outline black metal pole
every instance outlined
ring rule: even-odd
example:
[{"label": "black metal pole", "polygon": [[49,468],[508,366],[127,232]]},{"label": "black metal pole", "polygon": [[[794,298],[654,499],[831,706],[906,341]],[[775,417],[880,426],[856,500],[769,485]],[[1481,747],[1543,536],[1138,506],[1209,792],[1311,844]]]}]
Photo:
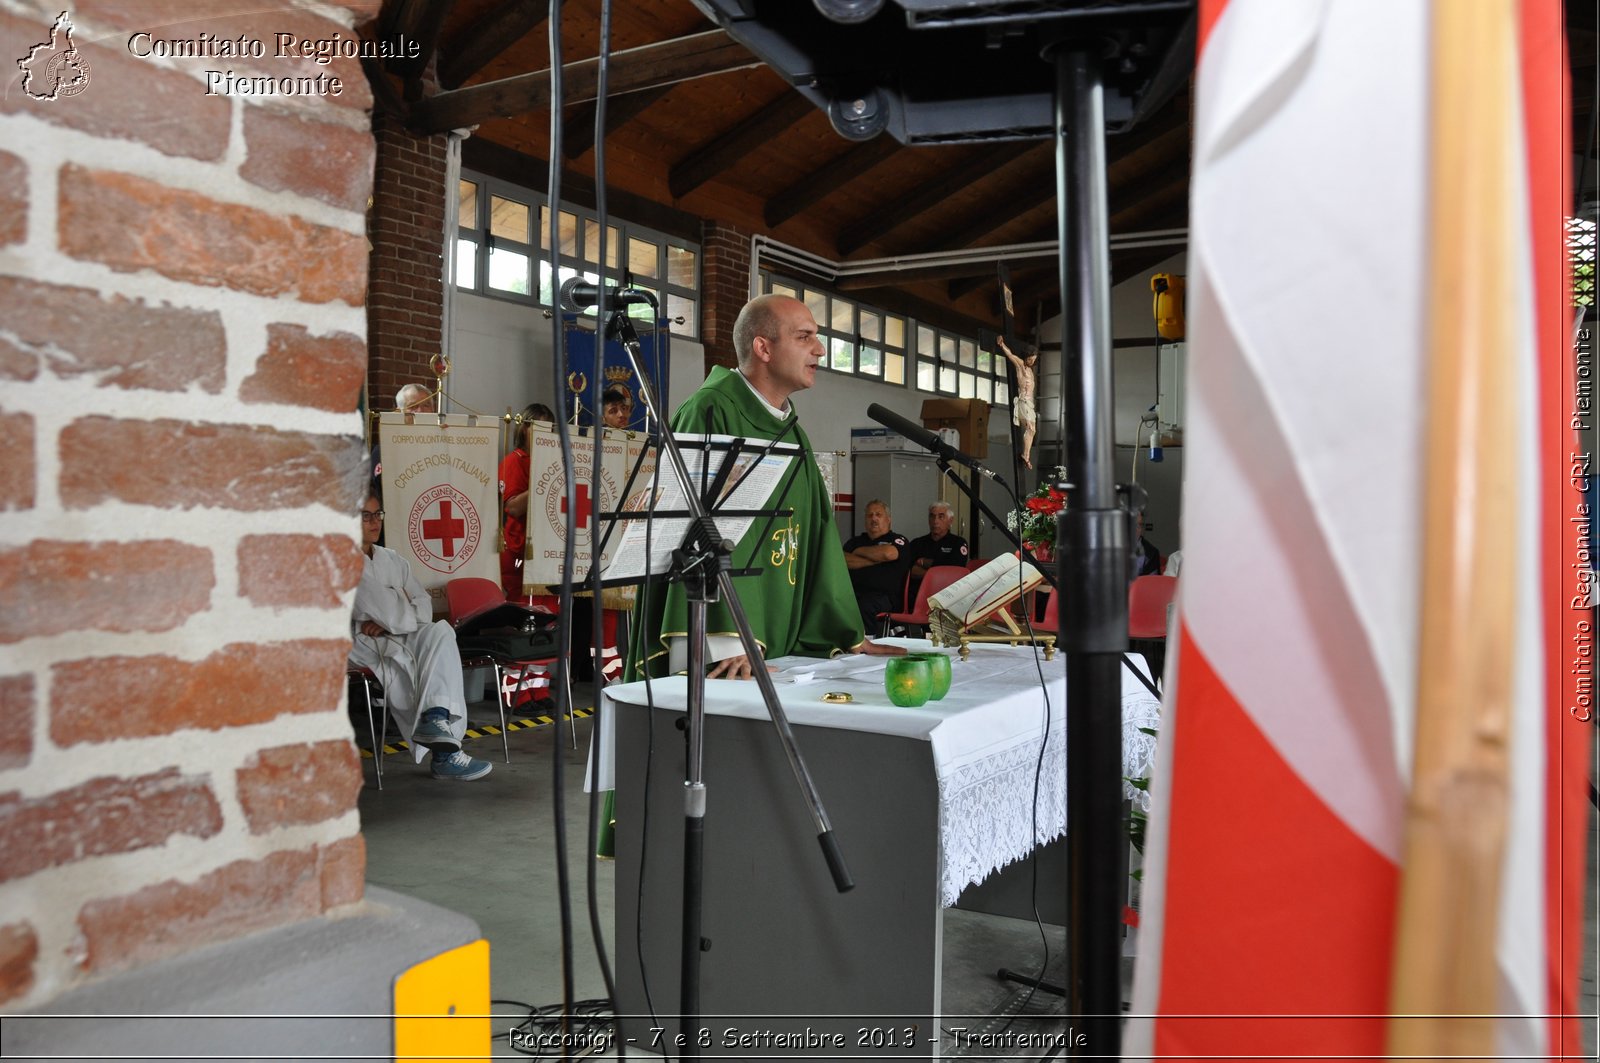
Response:
[{"label": "black metal pole", "polygon": [[1098,41],[1067,41],[1052,53],[1056,74],[1054,120],[1063,330],[1062,372],[1065,467],[1073,491],[1058,525],[1059,574],[1075,605],[1063,613],[1061,635],[1067,669],[1068,1007],[1087,1035],[1086,1052],[1100,1058],[1120,1058],[1121,969],[1120,920],[1122,897],[1120,847],[1126,844],[1121,805],[1120,655],[1127,647],[1127,568],[1129,528],[1114,485],[1104,98]]},{"label": "black metal pole", "polygon": [[[703,866],[706,795],[703,779],[704,718],[704,683],[690,683],[686,732],[685,817],[680,976],[680,1028],[685,1040],[679,1054],[683,1059],[700,1057],[700,977],[702,942]],[[707,599],[713,597],[712,582],[698,573],[688,581],[693,588],[689,605],[689,676],[704,676]]]}]

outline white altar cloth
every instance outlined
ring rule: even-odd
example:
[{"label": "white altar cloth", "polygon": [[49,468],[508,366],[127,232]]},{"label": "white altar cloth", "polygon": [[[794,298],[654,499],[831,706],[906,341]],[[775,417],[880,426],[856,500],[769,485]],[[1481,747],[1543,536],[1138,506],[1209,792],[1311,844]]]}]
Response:
[{"label": "white altar cloth", "polygon": [[[891,704],[882,684],[886,658],[856,655],[825,660],[791,657],[773,660],[775,685],[790,724],[869,732],[928,740],[940,794],[941,904],[953,905],[963,889],[1064,833],[1066,820],[1064,715],[1066,675],[1061,657],[1047,663],[1033,647],[974,645],[968,662],[953,656],[951,690],[945,699],[910,709]],[[1126,666],[1122,669],[1123,775],[1136,778],[1149,773],[1156,740],[1138,729],[1158,727],[1160,704]],[[768,716],[757,686],[751,681],[707,680],[705,698],[707,714],[759,719]],[[680,676],[651,681],[649,691],[657,707],[681,711],[687,708],[687,678]],[[625,705],[647,704],[645,682],[608,686],[604,696]],[[609,732],[599,738],[601,787],[613,786]],[[823,703],[823,693],[847,690],[855,700],[848,705]],[[885,640],[927,649],[927,640]],[[1147,673],[1142,657],[1128,656]],[[1038,802],[1033,802],[1037,768]]]}]

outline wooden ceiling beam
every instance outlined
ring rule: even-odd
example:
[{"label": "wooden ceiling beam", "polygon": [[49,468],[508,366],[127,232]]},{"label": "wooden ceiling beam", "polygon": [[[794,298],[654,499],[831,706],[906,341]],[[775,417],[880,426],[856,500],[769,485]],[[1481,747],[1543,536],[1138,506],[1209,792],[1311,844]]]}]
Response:
[{"label": "wooden ceiling beam", "polygon": [[898,152],[900,146],[892,137],[881,135],[871,140],[854,146],[835,159],[814,170],[767,200],[764,209],[764,219],[769,228],[775,228],[863,175]]},{"label": "wooden ceiling beam", "polygon": [[[563,124],[563,154],[569,159],[576,159],[593,146],[595,137],[594,117],[598,101],[588,101],[572,106]],[[671,91],[671,85],[610,97],[607,102],[606,130],[608,134],[626,124]]]},{"label": "wooden ceiling beam", "polygon": [[1015,142],[988,149],[969,157],[967,161],[911,195],[900,199],[894,206],[876,208],[860,221],[840,231],[835,241],[838,254],[846,256],[891,232],[1030,151],[1035,146],[1030,142]]},{"label": "wooden ceiling beam", "polygon": [[809,99],[786,86],[777,98],[746,119],[718,134],[692,151],[672,166],[668,176],[668,190],[675,199],[680,199],[717,175],[733,167],[742,157],[771,140],[817,109]]},{"label": "wooden ceiling beam", "polygon": [[397,56],[387,59],[385,65],[388,70],[408,81],[418,80],[436,51],[439,30],[452,0],[398,0],[385,11],[381,36],[390,40],[402,36],[419,44],[416,56]]},{"label": "wooden ceiling beam", "polygon": [[[608,91],[619,95],[760,65],[759,60],[720,29],[613,53],[609,59]],[[430,96],[413,106],[411,128],[416,132],[430,134],[550,108],[550,73],[547,69],[479,85],[460,88]],[[596,94],[598,60],[591,58],[563,65],[564,104],[592,101]]]},{"label": "wooden ceiling beam", "polygon": [[444,89],[455,89],[518,41],[546,21],[547,6],[528,0],[507,0],[452,37],[442,50],[438,70],[439,82]]},{"label": "wooden ceiling beam", "polygon": [[833,284],[834,289],[841,292],[859,291],[890,286],[948,279],[981,276],[993,277],[995,273],[994,261],[975,261],[920,267],[909,267],[896,270],[880,270],[867,273],[839,277]]}]

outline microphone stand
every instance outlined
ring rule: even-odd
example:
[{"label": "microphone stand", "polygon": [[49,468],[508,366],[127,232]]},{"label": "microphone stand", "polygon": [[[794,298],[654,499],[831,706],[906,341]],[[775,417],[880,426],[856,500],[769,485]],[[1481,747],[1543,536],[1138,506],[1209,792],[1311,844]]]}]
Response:
[{"label": "microphone stand", "polygon": [[[686,729],[686,767],[684,789],[684,848],[680,990],[681,1055],[687,1059],[700,1057],[700,955],[710,947],[701,934],[702,920],[704,831],[707,797],[703,780],[706,610],[720,595],[728,608],[779,741],[816,828],[818,841],[838,893],[846,892],[854,886],[819,795],[805,763],[728,570],[734,544],[720,537],[705,501],[696,490],[672,432],[664,429],[659,435],[660,451],[683,490],[691,521],[682,546],[675,553],[670,579],[682,581],[688,601],[689,664]],[[645,373],[638,336],[623,306],[613,310],[605,330],[620,340],[640,381],[640,393],[649,415],[665,427],[668,423],[651,378]]]}]

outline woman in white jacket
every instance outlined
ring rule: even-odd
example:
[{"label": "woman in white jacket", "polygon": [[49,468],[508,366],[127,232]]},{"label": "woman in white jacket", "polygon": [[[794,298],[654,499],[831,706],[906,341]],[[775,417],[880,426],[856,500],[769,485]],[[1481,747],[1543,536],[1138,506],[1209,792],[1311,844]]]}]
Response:
[{"label": "woman in white jacket", "polygon": [[388,708],[420,763],[425,750],[432,752],[431,773],[436,778],[466,781],[482,778],[493,769],[489,762],[471,757],[461,748],[467,722],[461,664],[453,629],[445,621],[432,621],[432,602],[401,555],[376,543],[382,531],[382,505],[375,494],[369,494],[362,507],[362,540],[367,559],[357,588],[352,616],[353,645],[349,659],[353,665],[371,669],[381,683]]}]

